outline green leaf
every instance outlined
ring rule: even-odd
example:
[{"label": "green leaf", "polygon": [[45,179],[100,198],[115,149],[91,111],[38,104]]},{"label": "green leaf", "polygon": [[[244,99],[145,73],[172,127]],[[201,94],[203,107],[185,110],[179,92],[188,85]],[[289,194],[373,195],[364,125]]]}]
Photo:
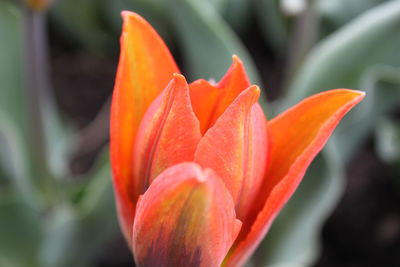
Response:
[{"label": "green leaf", "polygon": [[231,63],[233,54],[237,54],[244,62],[252,83],[260,84],[260,79],[254,64],[247,51],[232,30],[213,8],[208,2],[192,0],[172,0],[169,5],[170,15],[176,29],[176,33],[180,40],[184,58],[184,62],[192,79],[203,78],[207,79],[211,78],[218,79],[224,74]]},{"label": "green leaf", "polygon": [[0,266],[7,267],[27,267],[25,266],[39,267],[37,256],[38,249],[41,243],[42,231],[41,222],[37,213],[13,192],[6,192],[2,191],[0,195]]},{"label": "green leaf", "polygon": [[359,84],[362,73],[372,65],[379,64],[387,64],[395,66],[400,66],[400,55],[397,48],[400,47],[400,37],[398,33],[400,18],[400,0],[388,2],[366,12],[319,43],[310,53],[289,87],[288,94],[287,105],[293,104],[306,96],[328,89],[348,87],[346,88],[357,88]]},{"label": "green leaf", "polygon": [[[398,34],[398,26],[400,22],[400,1],[391,1],[365,13],[317,45],[311,52],[292,82],[288,92],[288,97],[282,109],[312,94],[328,89],[345,87],[352,88],[359,88],[367,92],[367,97],[358,107],[351,111],[339,125],[323,153],[324,163],[319,162],[313,164],[314,168],[321,173],[313,174],[309,172],[304,179],[294,197],[274,224],[266,240],[268,245],[261,251],[266,254],[267,266],[282,264],[291,264],[310,265],[318,254],[318,237],[322,223],[339,199],[342,189],[342,164],[347,162],[362,142],[363,138],[372,131],[379,117],[388,112],[399,98],[399,92],[397,84],[398,69],[386,65],[400,66],[398,50],[400,38]],[[309,191],[303,188],[309,185]]]},{"label": "green leaf", "polygon": [[400,162],[400,125],[399,121],[397,121],[385,118],[381,118],[375,130],[376,141],[377,145],[377,152],[379,156],[384,162],[389,164],[397,162]]},{"label": "green leaf", "polygon": [[104,28],[103,21],[99,14],[99,4],[97,0],[68,0],[66,1],[56,1],[50,10],[51,19],[55,26],[56,32],[59,36],[63,36],[67,42],[77,44],[83,46],[88,49],[102,51],[109,46],[111,41],[106,30]]},{"label": "green leaf", "polygon": [[0,43],[0,96],[0,111],[6,113],[23,133],[26,128],[26,122],[24,116],[24,101],[22,88],[23,84],[22,69],[21,65],[22,59],[21,55],[22,17],[21,12],[12,4],[7,1],[0,1],[0,35],[2,39]]},{"label": "green leaf", "polygon": [[168,20],[167,15],[165,11],[167,2],[164,0],[115,0],[111,1],[107,0],[101,0],[99,7],[105,20],[111,25],[111,27],[115,33],[120,34],[122,25],[121,11],[126,10],[132,11],[137,13],[144,17],[157,31],[168,43],[171,37],[171,29],[171,24]]},{"label": "green leaf", "polygon": [[333,137],[335,139],[337,148],[340,152],[344,161],[348,161],[370,133],[375,129],[380,119],[391,111],[397,105],[400,98],[400,68],[396,68],[383,65],[375,65],[366,70],[361,77],[360,87],[366,91],[366,97],[360,105],[347,115],[337,128]]},{"label": "green leaf", "polygon": [[327,0],[317,0],[317,5],[321,15],[327,18],[337,26],[340,26],[352,20],[356,16],[372,8],[377,5],[382,3],[387,0],[337,0],[333,1]]},{"label": "green leaf", "polygon": [[278,0],[253,0],[253,4],[255,13],[256,13],[258,22],[262,31],[265,42],[273,48],[278,51],[284,49],[288,43],[289,37],[288,22],[281,11],[279,7],[280,4]]},{"label": "green leaf", "polygon": [[45,138],[46,152],[46,164],[52,176],[59,180],[64,177],[69,173],[69,154],[72,144],[73,127],[62,120],[61,115],[58,111],[53,98],[48,97],[46,98],[42,98],[41,105],[44,123],[43,124]]},{"label": "green leaf", "polygon": [[[47,152],[47,164],[38,164],[42,161],[34,147],[33,137],[34,133],[31,126],[32,121],[28,121],[28,101],[33,101],[28,96],[25,72],[28,58],[33,58],[25,55],[22,47],[24,34],[28,29],[24,28],[27,22],[23,23],[27,19],[19,6],[7,1],[0,1],[0,35],[5,38],[0,44],[0,78],[2,82],[0,86],[0,118],[2,122],[0,126],[0,134],[4,149],[8,150],[10,155],[7,165],[1,169],[7,169],[7,174],[13,181],[17,188],[29,205],[47,205],[47,195],[41,193],[50,191],[48,195],[55,194],[51,176],[49,169],[53,170],[53,175],[65,174],[66,165],[66,148],[68,147],[66,133],[58,114],[53,100],[46,91],[46,97],[41,97],[39,106],[43,119],[44,132]],[[7,151],[2,151],[2,155],[8,155]]]},{"label": "green leaf", "polygon": [[113,192],[107,148],[101,155],[94,167],[92,173],[84,177],[90,181],[85,187],[82,193],[82,196],[77,203],[73,205],[68,202],[59,205],[46,226],[47,231],[45,237],[44,244],[40,251],[41,266],[48,267],[81,266],[85,266],[100,250],[106,241],[117,232],[118,226],[114,204]]},{"label": "green leaf", "polygon": [[4,113],[0,112],[0,165],[4,173],[5,177],[3,177],[6,181],[9,187],[16,191],[25,202],[33,208],[38,208],[38,197],[28,171],[29,171],[28,157],[26,155],[26,151],[22,145],[23,143],[22,137],[15,125],[14,121],[9,120],[7,116]]},{"label": "green leaf", "polygon": [[22,15],[20,9],[15,5],[7,1],[0,1],[0,35],[3,39],[0,43],[0,115],[0,154],[0,164],[11,185],[30,206],[38,208],[39,204],[38,192],[32,178],[29,154],[30,148],[28,142],[28,133],[23,86],[22,50]]},{"label": "green leaf", "polygon": [[235,31],[241,33],[247,30],[249,19],[250,21],[252,7],[251,5],[251,1],[235,0],[225,0],[222,11],[220,11],[224,18]]}]

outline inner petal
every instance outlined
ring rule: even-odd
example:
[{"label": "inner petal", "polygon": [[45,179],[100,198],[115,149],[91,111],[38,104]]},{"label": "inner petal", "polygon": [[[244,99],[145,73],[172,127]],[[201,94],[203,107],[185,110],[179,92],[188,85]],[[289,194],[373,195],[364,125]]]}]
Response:
[{"label": "inner petal", "polygon": [[190,95],[193,109],[200,122],[201,132],[203,134],[214,125],[216,121],[224,112],[227,108],[237,97],[241,92],[250,86],[250,83],[246,73],[242,62],[237,56],[233,56],[233,63],[225,75],[217,85],[211,85],[208,81],[200,79],[194,82],[189,85],[190,91]]}]

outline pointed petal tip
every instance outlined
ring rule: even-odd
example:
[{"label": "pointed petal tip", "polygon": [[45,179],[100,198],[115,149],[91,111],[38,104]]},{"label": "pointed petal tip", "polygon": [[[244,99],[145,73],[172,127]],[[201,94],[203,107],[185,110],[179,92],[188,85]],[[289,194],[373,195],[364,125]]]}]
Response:
[{"label": "pointed petal tip", "polygon": [[360,95],[365,96],[366,94],[366,92],[364,91],[353,89],[347,89],[349,90]]},{"label": "pointed petal tip", "polygon": [[343,88],[340,88],[336,89],[330,90],[323,92],[310,97],[318,97],[318,95],[329,94],[336,94],[339,92],[341,93],[349,99],[349,104],[354,105],[358,104],[360,102],[365,98],[366,94],[366,92],[364,91],[352,89]]},{"label": "pointed petal tip", "polygon": [[235,54],[232,55],[232,60],[233,64],[238,64],[243,65],[243,63],[239,56]]},{"label": "pointed petal tip", "polygon": [[257,96],[257,98],[259,97],[261,92],[260,87],[256,85],[252,85],[249,89],[250,90],[254,93],[253,94]]},{"label": "pointed petal tip", "polygon": [[176,88],[183,90],[189,90],[188,88],[188,84],[185,77],[182,75],[178,73],[173,73],[173,76],[170,82],[170,83],[175,84]]},{"label": "pointed petal tip", "polygon": [[359,90],[347,89],[348,90],[357,95],[358,96],[357,98],[361,100],[364,98],[365,98],[366,94],[366,92],[364,91]]},{"label": "pointed petal tip", "polygon": [[255,104],[258,100],[260,96],[261,92],[259,86],[255,85],[252,85],[243,92],[241,93],[247,95],[249,97],[251,104]]},{"label": "pointed petal tip", "polygon": [[122,10],[120,14],[124,21],[128,20],[130,18],[138,20],[140,20],[144,21],[144,18],[138,14],[138,13],[127,10]]},{"label": "pointed petal tip", "polygon": [[335,91],[344,91],[355,94],[355,95],[364,97],[366,94],[366,92],[364,91],[359,90],[355,89],[339,88],[337,89],[332,90]]},{"label": "pointed petal tip", "polygon": [[126,10],[123,10],[120,12],[121,16],[121,17],[125,18],[129,16],[129,15],[136,14],[134,12]]},{"label": "pointed petal tip", "polygon": [[173,73],[173,79],[178,82],[183,82],[187,83],[186,80],[186,78],[181,74],[177,73]]}]

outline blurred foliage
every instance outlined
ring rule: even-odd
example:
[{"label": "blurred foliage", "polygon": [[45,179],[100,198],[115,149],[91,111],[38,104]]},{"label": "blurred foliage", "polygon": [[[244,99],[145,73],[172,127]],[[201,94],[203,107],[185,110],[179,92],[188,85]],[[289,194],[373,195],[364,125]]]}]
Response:
[{"label": "blurred foliage", "polygon": [[231,61],[232,54],[236,54],[243,60],[251,80],[254,83],[259,83],[260,80],[250,56],[238,38],[212,6],[205,1],[185,0],[171,0],[169,8],[176,32],[179,38],[184,55],[185,61],[189,75],[192,79],[195,77],[200,77],[211,78],[219,80],[225,72]]},{"label": "blurred foliage", "polygon": [[399,121],[387,118],[383,118],[379,123],[376,129],[377,149],[378,154],[385,163],[391,164],[400,162],[400,125]]},{"label": "blurred foliage", "polygon": [[[26,102],[31,101],[25,81],[24,50],[22,39],[24,35],[24,14],[21,8],[13,3],[1,0],[0,5],[0,35],[4,41],[0,42],[0,77],[2,81],[0,93],[0,147],[1,151],[0,164],[2,176],[0,182],[0,266],[10,267],[29,266],[85,266],[102,245],[116,230],[116,218],[109,215],[115,213],[114,209],[107,151],[105,150],[95,167],[82,182],[70,178],[66,166],[66,148],[71,147],[71,140],[66,137],[68,130],[63,127],[64,122],[60,121],[51,96],[42,98],[40,113],[43,115],[47,154],[45,166],[38,167],[32,166],[36,161],[32,145],[34,133],[28,126],[29,114]],[[75,192],[79,189],[84,192],[82,197],[72,202],[70,192]],[[50,184],[36,183],[35,179],[45,177]]]},{"label": "blurred foliage", "polygon": [[[127,9],[140,13],[157,29],[166,40],[190,78],[219,79],[230,65],[232,54],[238,54],[244,62],[253,83],[261,84],[263,79],[253,60],[248,38],[252,39],[276,58],[285,60],[286,69],[280,98],[268,106],[268,112],[275,114],[311,94],[338,87],[356,88],[367,92],[367,98],[341,124],[323,152],[312,165],[299,189],[278,217],[267,237],[249,265],[260,266],[302,266],[311,264],[318,257],[320,250],[319,240],[322,225],[335,206],[342,193],[345,166],[367,138],[374,134],[377,153],[384,162],[400,171],[400,121],[389,114],[399,107],[400,93],[400,0],[316,0],[304,1],[306,7],[293,13],[278,0],[203,0],[57,0],[43,17],[48,15],[53,37],[71,46],[86,52],[115,56],[121,25],[120,10]],[[25,10],[14,1],[0,0],[0,138],[0,266],[10,267],[29,266],[91,266],[93,258],[118,230],[114,209],[107,148],[102,149],[92,169],[81,177],[73,177],[69,168],[69,155],[79,139],[80,131],[66,121],[59,112],[52,95],[42,98],[40,103],[45,141],[45,165],[39,169],[32,145],[32,133],[30,127],[28,87],[26,83],[26,63],[24,32]],[[258,30],[262,36],[249,36]]]},{"label": "blurred foliage", "polygon": [[[287,90],[287,97],[281,99],[283,103],[280,108],[287,107],[305,97],[318,92],[332,88],[358,88],[367,92],[367,98],[342,121],[332,137],[323,153],[323,164],[314,161],[312,167],[318,169],[319,173],[313,175],[312,169],[307,173],[302,184],[273,226],[264,246],[275,251],[266,259],[267,264],[276,265],[284,263],[310,265],[319,253],[318,234],[326,217],[335,206],[342,193],[343,164],[348,161],[367,137],[379,123],[379,119],[386,114],[398,104],[400,97],[399,85],[378,84],[378,80],[394,80],[398,73],[393,73],[393,66],[399,66],[400,60],[397,50],[400,45],[400,1],[389,1],[362,14],[329,35],[314,46],[305,59]],[[328,160],[328,155],[336,156],[336,160]],[[282,226],[286,224],[286,230],[281,230]],[[316,195],[315,201],[308,201]],[[305,229],[298,231],[292,229]]]}]

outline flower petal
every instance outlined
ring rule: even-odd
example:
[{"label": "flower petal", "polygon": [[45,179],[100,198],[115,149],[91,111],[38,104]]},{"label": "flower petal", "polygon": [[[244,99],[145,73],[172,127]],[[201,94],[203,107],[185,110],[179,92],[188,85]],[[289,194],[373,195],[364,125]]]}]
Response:
[{"label": "flower petal", "polygon": [[134,188],[138,190],[135,193],[139,195],[145,192],[145,191],[152,182],[162,171],[171,166],[184,161],[193,161],[195,151],[201,137],[199,122],[192,109],[189,94],[188,86],[184,77],[179,74],[174,74],[174,77],[162,93],[151,105],[143,118],[137,135],[134,158],[135,181]]},{"label": "flower petal", "polygon": [[135,13],[124,11],[122,14],[124,22],[121,38],[121,51],[111,109],[110,143],[111,159],[113,171],[113,178],[119,217],[123,233],[130,241],[135,203],[136,199],[133,195],[133,173],[132,164],[133,148],[136,132],[143,115],[150,104],[168,83],[172,79],[172,74],[179,71],[168,49],[162,40],[152,27],[141,17]]},{"label": "flower petal", "polygon": [[225,75],[216,86],[224,91],[224,95],[221,100],[219,104],[219,109],[215,115],[217,119],[225,110],[236,98],[243,90],[247,89],[250,85],[249,79],[247,75],[243,64],[239,57],[233,54],[232,59],[232,64]]},{"label": "flower petal", "polygon": [[225,75],[217,85],[215,86],[204,80],[198,80],[190,84],[190,92],[193,109],[197,116],[201,125],[201,132],[204,134],[215,122],[242,91],[248,88],[250,84],[242,62],[235,54],[232,58],[233,61],[231,66]]},{"label": "flower petal", "polygon": [[364,98],[364,92],[343,89],[337,89],[318,94],[310,97],[276,117],[268,123],[268,128],[271,139],[271,159],[260,195],[256,203],[264,203],[251,229],[242,229],[239,237],[226,260],[227,266],[238,266],[244,263],[253,252],[268,230],[277,214],[295,191],[312,160],[323,147],[336,126],[346,113]]},{"label": "flower petal", "polygon": [[264,177],[267,158],[267,144],[266,121],[265,117],[260,107],[257,102],[260,92],[258,86],[252,86],[242,92],[230,106],[226,110],[216,122],[214,126],[208,130],[204,136],[200,141],[195,154],[195,162],[199,163],[201,166],[211,168],[221,177],[231,194],[235,203],[236,210],[238,218],[246,224],[246,217],[253,201],[258,192]]},{"label": "flower petal", "polygon": [[197,117],[200,122],[201,129],[201,133],[204,134],[210,127],[212,123],[213,118],[213,114],[220,100],[222,93],[221,89],[216,87],[205,80],[200,79],[193,82],[189,85],[190,91],[190,95],[193,109]]},{"label": "flower petal", "polygon": [[203,170],[198,164],[185,162],[174,166],[161,173],[138,202],[133,231],[133,252],[138,266],[155,266],[159,267],[168,266],[219,266],[235,239],[242,223],[236,219],[232,198],[224,185],[212,170],[208,169]]}]

